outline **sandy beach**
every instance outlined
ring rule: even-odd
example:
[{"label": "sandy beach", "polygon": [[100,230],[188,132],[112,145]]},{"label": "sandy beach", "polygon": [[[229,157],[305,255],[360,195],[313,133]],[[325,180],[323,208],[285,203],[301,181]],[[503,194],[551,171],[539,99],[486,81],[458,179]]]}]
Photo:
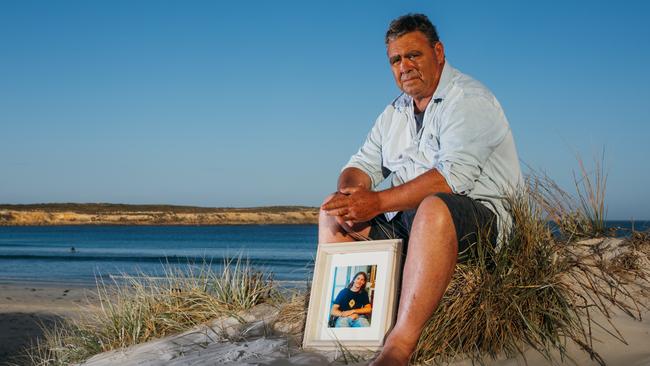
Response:
[{"label": "sandy beach", "polygon": [[[35,283],[1,283],[0,288],[2,295],[0,299],[0,365],[7,365],[20,350],[42,335],[41,326],[51,327],[55,322],[78,315],[82,304],[96,300],[92,287],[85,287],[78,285]],[[628,344],[622,343],[597,326],[593,327],[594,347],[608,365],[646,365],[650,363],[650,312],[642,311],[643,318],[640,322],[618,311],[613,311],[612,321]],[[277,351],[287,346],[278,343],[278,339],[263,338],[250,340],[244,345],[228,342],[213,344],[212,356],[232,353],[231,348],[244,347],[247,353],[255,354],[260,357],[257,363],[250,359],[242,363],[285,365],[329,364],[325,358],[314,353],[301,351],[294,348],[292,359],[286,359],[286,353]],[[545,365],[549,364],[542,356],[529,348],[526,352],[526,360],[520,357],[516,359],[485,360],[488,365],[508,366],[523,365]],[[587,354],[571,343],[568,347],[568,358],[563,364],[598,365]],[[142,360],[142,354],[139,350],[147,347],[145,343],[142,347],[137,346],[130,352],[118,352],[120,362],[127,364],[135,363],[135,359]],[[198,353],[187,352],[187,356],[200,364],[208,361]],[[97,358],[98,363],[116,361],[109,354]],[[596,316],[595,320],[604,325],[608,322],[601,316]],[[468,360],[453,363],[458,366],[471,365]],[[240,364],[235,361],[228,364]],[[153,364],[159,364],[152,359]],[[362,362],[357,365],[366,364]]]},{"label": "sandy beach", "polygon": [[38,337],[42,335],[42,325],[49,327],[65,318],[75,317],[79,313],[82,305],[87,303],[87,299],[91,301],[97,298],[92,291],[94,287],[90,286],[42,283],[17,283],[0,283],[0,365],[6,364],[26,346],[30,345]]},{"label": "sandy beach", "polygon": [[[592,314],[592,334],[593,348],[607,365],[616,366],[620,365],[631,366],[637,366],[650,365],[650,312],[644,310],[640,321],[632,318],[618,309],[611,309],[611,323],[615,325],[616,330],[611,326],[606,318],[600,314]],[[562,363],[559,352],[553,352],[553,356],[557,363],[563,365],[600,365],[597,361],[573,342],[567,342],[567,352]],[[541,354],[528,347],[525,353],[525,358],[519,357],[508,359],[486,360],[486,365],[496,366],[545,365],[551,364]],[[451,364],[455,366],[472,366],[471,362],[466,360]],[[617,339],[608,332],[615,334],[617,329],[620,334],[621,341]]]}]

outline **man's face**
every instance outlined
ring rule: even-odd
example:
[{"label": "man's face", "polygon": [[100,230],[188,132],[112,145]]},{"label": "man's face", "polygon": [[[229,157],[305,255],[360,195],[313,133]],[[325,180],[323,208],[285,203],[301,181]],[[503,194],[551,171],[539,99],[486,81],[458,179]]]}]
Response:
[{"label": "man's face", "polygon": [[387,46],[387,53],[394,77],[399,88],[408,95],[416,99],[431,97],[434,93],[438,84],[444,63],[444,49],[440,42],[436,43],[435,47],[431,46],[426,36],[421,31],[414,31],[403,35],[389,42]]},{"label": "man's face", "polygon": [[360,274],[354,279],[353,288],[354,289],[357,291],[365,286],[365,278],[363,275]]}]

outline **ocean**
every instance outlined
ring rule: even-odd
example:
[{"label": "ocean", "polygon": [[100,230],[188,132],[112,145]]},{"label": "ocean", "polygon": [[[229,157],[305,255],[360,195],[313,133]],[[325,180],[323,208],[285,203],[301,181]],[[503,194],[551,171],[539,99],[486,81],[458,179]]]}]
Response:
[{"label": "ocean", "polygon": [[190,266],[197,268],[206,263],[218,271],[225,259],[241,257],[248,260],[253,267],[263,272],[272,272],[275,280],[287,282],[303,282],[310,277],[317,250],[317,225],[242,225],[238,226],[51,226],[29,227],[0,227],[0,282],[47,282],[86,285],[93,285],[99,276],[104,280],[144,274],[155,277],[164,275],[165,267],[186,269]]},{"label": "ocean", "polygon": [[[263,272],[272,272],[275,280],[290,284],[304,284],[311,276],[317,248],[317,225],[242,225],[238,226],[51,226],[29,227],[0,227],[0,282],[44,282],[86,285],[93,285],[97,278],[116,279],[144,274],[155,277],[164,275],[165,266],[183,269],[208,263],[218,271],[225,259],[241,256],[248,259],[253,267]],[[623,228],[620,234],[624,234],[631,228],[641,231],[650,229],[650,221],[609,221],[607,226]]]}]

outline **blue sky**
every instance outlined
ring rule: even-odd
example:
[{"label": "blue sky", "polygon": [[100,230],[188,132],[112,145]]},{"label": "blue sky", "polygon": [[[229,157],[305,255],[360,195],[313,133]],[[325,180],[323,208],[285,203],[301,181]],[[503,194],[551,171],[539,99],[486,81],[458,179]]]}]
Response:
[{"label": "blue sky", "polygon": [[424,12],[437,25],[449,63],[486,84],[501,101],[513,130],[522,162],[547,173],[567,189],[572,191],[572,171],[577,169],[576,153],[588,162],[604,148],[608,177],[608,212],[611,219],[650,219],[649,168],[650,101],[650,5],[643,1],[608,2],[434,1],[221,2],[209,1],[13,1],[0,0],[0,203],[78,202],[162,203],[210,206],[316,205],[334,189],[339,169],[362,142],[378,114],[399,92],[391,77],[383,43],[384,30],[392,18],[408,12]]}]

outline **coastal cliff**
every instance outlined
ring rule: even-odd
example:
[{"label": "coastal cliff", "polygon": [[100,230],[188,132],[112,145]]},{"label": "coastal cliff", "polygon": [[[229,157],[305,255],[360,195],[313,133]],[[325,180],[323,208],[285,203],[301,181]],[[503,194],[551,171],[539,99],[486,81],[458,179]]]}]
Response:
[{"label": "coastal cliff", "polygon": [[246,208],[214,208],[183,206],[161,205],[90,204],[62,204],[0,205],[0,226],[33,226],[56,225],[229,225],[252,224],[316,224],[318,219],[318,208],[299,206],[281,206]]}]

